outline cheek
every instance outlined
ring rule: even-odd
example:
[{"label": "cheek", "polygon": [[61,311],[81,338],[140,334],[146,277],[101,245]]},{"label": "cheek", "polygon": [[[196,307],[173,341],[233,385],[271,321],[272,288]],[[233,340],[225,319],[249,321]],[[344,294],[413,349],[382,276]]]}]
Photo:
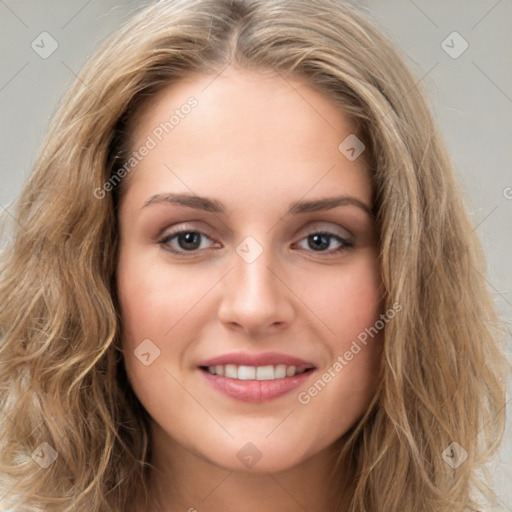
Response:
[{"label": "cheek", "polygon": [[178,323],[191,309],[197,301],[199,296],[198,285],[202,284],[191,272],[178,267],[173,269],[169,266],[158,264],[134,250],[127,248],[120,251],[120,257],[117,270],[118,294],[124,334],[123,338],[126,346],[139,343],[145,338],[164,339],[171,331],[175,330]]},{"label": "cheek", "polygon": [[351,265],[325,274],[321,279],[319,275],[316,280],[316,286],[309,286],[307,294],[308,302],[314,310],[319,312],[319,316],[325,323],[332,335],[326,338],[329,342],[330,347],[338,353],[346,347],[347,342],[358,336],[364,329],[373,325],[379,318],[383,305],[383,290],[375,251],[368,251],[365,257],[361,257]]},{"label": "cheek", "polygon": [[[124,354],[124,362],[131,386],[147,411],[153,416],[168,409],[168,400],[172,395],[175,408],[180,411],[180,393],[172,377],[183,360],[182,355],[185,351],[187,338],[182,330],[187,326],[187,314],[198,297],[197,287],[191,286],[187,275],[180,268],[171,272],[169,267],[156,264],[135,248],[127,246],[121,248],[117,269],[117,291],[119,303],[122,329],[121,343]],[[172,337],[172,347],[167,343]]]},{"label": "cheek", "polygon": [[336,358],[341,355],[346,362],[343,370],[346,374],[346,378],[352,378],[352,384],[346,388],[359,388],[362,394],[368,393],[373,389],[382,350],[383,330],[385,325],[380,320],[383,310],[383,300],[384,296],[379,267],[376,254],[369,254],[368,258],[361,260],[359,267],[347,276],[341,288],[342,297],[338,304],[337,318],[339,319],[336,328],[337,332],[343,332],[343,336],[339,337],[336,346]]},{"label": "cheek", "polygon": [[[381,321],[383,292],[376,255],[372,253],[366,258],[362,258],[346,272],[341,271],[330,277],[329,283],[312,289],[311,298],[312,309],[321,312],[323,320],[331,332],[331,336],[326,336],[325,341],[329,348],[330,359],[317,375],[317,379],[299,393],[298,402],[313,415],[321,420],[317,424],[320,429],[317,435],[330,437],[334,431],[340,435],[348,430],[365,411],[375,392],[382,350],[383,334],[385,324]],[[327,289],[328,300],[324,297]]]},{"label": "cheek", "polygon": [[218,276],[211,272],[198,270],[186,265],[169,265],[160,257],[155,260],[155,256],[149,251],[127,245],[120,248],[117,270],[117,291],[120,308],[122,331],[122,346],[125,364],[134,391],[143,401],[145,406],[150,409],[164,389],[172,387],[174,382],[171,375],[181,378],[191,366],[190,353],[196,343],[203,337],[202,333],[215,318],[214,313],[208,300],[208,293],[218,280]]}]

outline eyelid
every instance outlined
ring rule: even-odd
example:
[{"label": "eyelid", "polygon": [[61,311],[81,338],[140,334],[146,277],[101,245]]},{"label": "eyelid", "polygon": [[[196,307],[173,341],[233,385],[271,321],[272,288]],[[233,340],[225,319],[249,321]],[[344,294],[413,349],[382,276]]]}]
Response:
[{"label": "eyelid", "polygon": [[[317,251],[306,249],[300,249],[309,253],[316,254],[322,258],[327,258],[332,257],[354,247],[354,237],[349,231],[337,225],[335,226],[348,232],[348,236],[340,233],[335,229],[322,229],[319,225],[321,222],[310,224],[307,229],[296,242],[293,242],[292,247],[299,245],[310,236],[316,234],[324,235],[328,237],[332,240],[337,240],[339,247],[334,249],[330,249],[325,251]],[[190,224],[186,222],[173,226],[172,230],[162,233],[155,241],[165,250],[177,257],[193,258],[212,248],[213,247],[200,248],[189,251],[177,248],[171,248],[170,241],[180,234],[188,232],[196,233],[212,242],[214,246],[220,244],[215,239],[208,234],[207,230],[202,230],[189,225]],[[296,238],[300,232],[293,237]]]},{"label": "eyelid", "polygon": [[310,232],[306,234],[302,237],[296,242],[292,245],[299,245],[310,236],[314,234],[317,234],[329,237],[331,240],[335,240],[339,245],[337,248],[324,251],[318,251],[303,249],[307,252],[314,255],[315,254],[319,255],[324,258],[335,256],[349,249],[354,247],[354,241],[350,240],[350,239],[335,233],[331,231],[315,229]]},{"label": "eyelid", "polygon": [[188,222],[179,223],[167,228],[161,232],[161,234],[157,235],[156,239],[160,240],[160,239],[168,237],[170,235],[178,234],[184,231],[188,231],[200,233],[204,235],[210,239],[214,238],[209,234],[209,230],[202,227],[198,227],[192,223]]},{"label": "eyelid", "polygon": [[[327,222],[318,221],[308,224],[306,231],[306,236],[317,233],[328,233],[332,235],[335,235],[348,242],[353,242],[355,237],[352,232],[348,229],[337,224],[332,222]],[[297,236],[302,232],[303,228],[297,232]],[[326,227],[326,224],[330,226]]]},{"label": "eyelid", "polygon": [[177,227],[171,229],[163,232],[162,234],[157,237],[155,241],[158,243],[162,243],[165,239],[171,239],[180,234],[186,232],[192,232],[197,233],[201,235],[209,240],[214,243],[219,243],[205,230],[183,224],[179,224]]},{"label": "eyelid", "polygon": [[[297,230],[293,236],[294,239],[305,230],[303,237],[322,232],[327,232],[330,234],[338,236],[343,239],[349,241],[353,241],[354,237],[353,233],[348,229],[330,221],[329,222],[321,221],[315,221],[308,224],[306,228],[302,227],[298,230]],[[171,227],[169,231],[165,231],[157,236],[155,240],[160,240],[172,234],[177,234],[183,231],[191,231],[201,233],[212,241],[215,239],[210,234],[208,229],[199,228],[193,224],[195,221],[191,222],[185,222],[179,223]],[[328,229],[324,226],[328,224]],[[341,234],[338,230],[342,230]]]}]

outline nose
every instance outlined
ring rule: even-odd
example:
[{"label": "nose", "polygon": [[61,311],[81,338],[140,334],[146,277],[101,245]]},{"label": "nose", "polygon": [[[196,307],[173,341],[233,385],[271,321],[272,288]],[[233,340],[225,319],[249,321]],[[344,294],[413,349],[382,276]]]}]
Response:
[{"label": "nose", "polygon": [[245,259],[237,253],[233,254],[233,268],[223,280],[222,298],[218,313],[219,320],[230,329],[234,329],[252,336],[275,332],[282,329],[291,324],[295,313],[293,302],[294,295],[288,284],[284,273],[276,258],[272,256],[271,251],[264,249],[262,253],[253,261]]}]

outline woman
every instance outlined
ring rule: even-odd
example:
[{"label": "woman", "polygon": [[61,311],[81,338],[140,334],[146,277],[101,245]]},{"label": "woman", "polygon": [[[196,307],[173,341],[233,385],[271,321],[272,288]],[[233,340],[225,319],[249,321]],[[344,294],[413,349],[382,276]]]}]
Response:
[{"label": "woman", "polygon": [[62,104],[19,201],[12,242],[3,257],[0,292],[2,412],[8,419],[0,435],[3,505],[19,510],[156,511],[199,510],[476,511],[487,491],[477,472],[498,447],[503,432],[505,360],[500,349],[496,315],[484,282],[481,253],[454,180],[448,154],[429,113],[426,99],[395,49],[368,20],[342,2],[199,0],[160,2],[140,12],[108,40],[86,66]]}]

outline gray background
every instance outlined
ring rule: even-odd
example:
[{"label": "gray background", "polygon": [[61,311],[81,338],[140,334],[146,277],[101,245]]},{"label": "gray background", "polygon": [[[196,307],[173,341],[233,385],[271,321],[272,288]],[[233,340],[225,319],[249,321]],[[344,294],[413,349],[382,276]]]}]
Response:
[{"label": "gray background", "polygon": [[[427,91],[434,114],[448,143],[459,177],[464,186],[477,231],[483,243],[488,263],[487,281],[509,332],[512,315],[512,281],[509,265],[512,253],[512,60],[512,2],[508,0],[459,0],[441,1],[413,0],[367,0],[356,3],[377,20],[385,34],[397,44]],[[10,206],[28,173],[58,102],[80,69],[105,36],[147,2],[138,0],[0,0],[0,156],[0,211],[8,215]],[[495,492],[501,502],[500,510],[512,512],[512,421],[508,422],[505,440],[492,468],[495,478]],[[59,46],[44,60],[30,45],[45,38],[45,51],[52,47],[49,37],[39,35],[47,31]],[[453,58],[463,47],[463,39],[469,46],[459,57]],[[512,353],[509,335],[507,352]],[[463,37],[449,35],[456,31]]]}]

